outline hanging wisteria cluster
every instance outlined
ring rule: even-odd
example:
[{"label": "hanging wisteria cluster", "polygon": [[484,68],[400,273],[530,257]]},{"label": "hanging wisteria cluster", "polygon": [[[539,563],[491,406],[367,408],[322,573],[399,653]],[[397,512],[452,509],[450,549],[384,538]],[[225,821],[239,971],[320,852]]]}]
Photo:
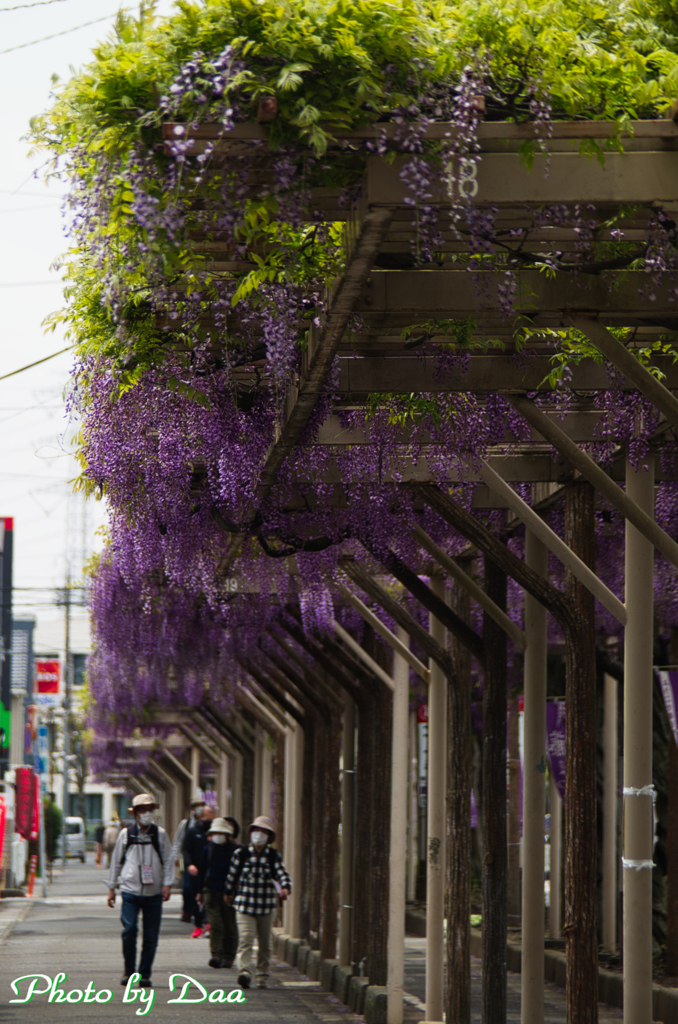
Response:
[{"label": "hanging wisteria cluster", "polygon": [[[70,182],[66,211],[73,248],[64,259],[69,304],[61,319],[79,345],[70,406],[82,420],[80,485],[108,501],[111,537],[92,577],[92,611],[96,644],[89,671],[102,766],[131,727],[152,728],[148,707],[231,701],[241,658],[254,649],[287,600],[298,601],[306,629],[325,629],[334,617],[338,553],[397,550],[412,565],[422,558],[410,530],[416,520],[452,554],[465,544],[431,513],[417,509],[397,483],[417,464],[471,506],[473,477],[482,458],[530,435],[526,424],[499,395],[481,402],[471,394],[377,396],[367,409],[335,409],[333,374],[295,451],[288,456],[266,501],[255,503],[262,465],[281,425],[287,388],[297,380],[309,336],[324,327],[327,287],[344,270],[344,228],[323,215],[318,190],[334,190],[342,207],[357,204],[367,160],[398,154],[414,232],[408,267],[442,261],[442,234],[449,231],[466,245],[458,260],[477,280],[479,306],[483,301],[482,270],[501,270],[500,306],[508,322],[513,320],[517,269],[526,266],[584,276],[604,266],[645,268],[647,300],[666,279],[678,297],[676,227],[659,209],[642,248],[624,238],[622,210],[613,216],[614,239],[601,243],[598,229],[611,223],[609,210],[561,205],[531,211],[533,223],[506,236],[496,228],[497,211],[474,201],[481,118],[533,122],[525,160],[545,149],[554,117],[604,118],[624,127],[629,112],[655,117],[678,89],[678,59],[674,42],[639,2],[606,17],[596,4],[561,0],[549,6],[549,46],[539,46],[539,29],[529,22],[533,43],[505,30],[528,17],[516,0],[442,7],[427,0],[356,4],[282,0],[208,0],[199,9],[183,5],[170,20],[156,22],[143,6],[138,19],[120,14],[114,38],[95,51],[95,61],[64,86],[49,114],[34,123],[34,134]],[[605,461],[624,445],[638,464],[647,457],[657,418],[644,400],[614,388],[592,397],[602,415],[594,456]],[[463,370],[474,326],[431,324],[419,349],[440,373]],[[567,411],[569,368],[586,347],[576,332],[553,333],[555,393],[538,402]],[[622,589],[619,519],[601,514],[600,573],[617,593]],[[525,246],[531,227],[571,226],[578,241],[568,253],[529,254]],[[674,622],[672,571],[660,563],[661,623]],[[220,146],[224,135],[260,119],[269,138]],[[674,490],[660,489],[659,517],[670,532],[678,528]],[[447,207],[431,202],[434,168],[442,168],[449,195]],[[330,444],[320,433],[332,413],[351,443]],[[241,545],[227,572],[241,593],[225,588],[222,560],[234,536]],[[426,129],[437,121],[451,126],[441,141],[431,142]],[[372,138],[346,140],[341,133],[375,124]],[[520,594],[511,589],[511,615],[520,620]],[[218,125],[217,137],[204,141],[201,128]],[[529,333],[522,325],[516,360]]]}]

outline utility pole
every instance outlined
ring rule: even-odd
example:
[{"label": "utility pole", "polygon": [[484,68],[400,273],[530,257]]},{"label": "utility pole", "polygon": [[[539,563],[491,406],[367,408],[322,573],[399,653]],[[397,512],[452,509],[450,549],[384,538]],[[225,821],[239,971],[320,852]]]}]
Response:
[{"label": "utility pole", "polygon": [[63,725],[63,803],[62,826],[62,857],[64,870],[67,862],[67,832],[66,819],[68,814],[69,800],[69,758],[70,748],[69,723],[71,688],[70,620],[71,591],[70,586],[70,562],[67,566],[65,596],[64,600],[65,614],[65,643]]}]

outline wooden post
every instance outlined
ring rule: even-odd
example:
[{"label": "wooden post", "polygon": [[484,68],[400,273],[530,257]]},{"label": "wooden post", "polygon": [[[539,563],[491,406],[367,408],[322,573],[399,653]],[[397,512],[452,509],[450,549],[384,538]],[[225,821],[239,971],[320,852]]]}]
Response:
[{"label": "wooden post", "polygon": [[408,842],[407,865],[407,901],[413,901],[416,897],[416,888],[418,857],[418,774],[417,737],[417,714],[413,710],[409,715],[408,743],[409,747],[409,766],[408,789],[409,793],[408,810]]},{"label": "wooden post", "polygon": [[[577,670],[568,673],[566,691],[566,793],[564,811],[565,856],[565,915],[567,1024],[596,1024],[598,1017],[597,894],[596,752],[597,746],[595,640],[595,601],[590,591],[568,570],[567,577],[568,593],[578,611],[579,631],[571,640],[573,649],[570,653]],[[577,481],[567,488],[565,522],[566,540],[572,550],[592,569],[595,565],[594,488],[586,481]]]},{"label": "wooden post", "polygon": [[[483,615],[483,633],[486,653],[483,695],[483,792],[482,825],[483,840],[482,911],[482,987],[482,1024],[505,1024],[507,1011],[506,958],[507,925],[506,919],[507,829],[506,799],[507,658],[506,634],[488,614]],[[485,557],[485,591],[501,610],[506,611],[507,575],[489,557]]]},{"label": "wooden post", "polygon": [[666,955],[666,974],[673,977],[678,976],[678,747],[672,731],[669,740],[669,759],[667,792],[668,796],[667,819],[667,838],[666,842],[667,858],[667,932]]},{"label": "wooden post", "polygon": [[[472,775],[471,726],[471,660],[467,647],[451,636],[450,651],[454,664],[457,685],[447,687],[447,842],[446,846],[448,903],[447,948],[446,1020],[455,1024],[471,1024],[470,935],[471,857],[471,797]],[[456,614],[467,623],[470,619],[470,598],[467,591],[457,583],[453,585],[450,603]]]}]

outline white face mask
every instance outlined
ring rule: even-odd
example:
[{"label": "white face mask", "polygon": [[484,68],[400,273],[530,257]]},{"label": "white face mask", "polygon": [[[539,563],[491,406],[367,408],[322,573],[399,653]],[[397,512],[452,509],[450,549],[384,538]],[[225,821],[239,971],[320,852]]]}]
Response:
[{"label": "white face mask", "polygon": [[263,845],[268,842],[269,837],[268,833],[261,831],[252,831],[251,836],[251,841],[255,846],[259,846]]},{"label": "white face mask", "polygon": [[140,825],[146,826],[152,823],[154,815],[154,811],[148,811],[146,812],[141,812],[137,815],[137,819]]},{"label": "white face mask", "polygon": [[220,833],[212,833],[212,841],[214,844],[221,845],[225,843],[227,838],[226,834]]}]

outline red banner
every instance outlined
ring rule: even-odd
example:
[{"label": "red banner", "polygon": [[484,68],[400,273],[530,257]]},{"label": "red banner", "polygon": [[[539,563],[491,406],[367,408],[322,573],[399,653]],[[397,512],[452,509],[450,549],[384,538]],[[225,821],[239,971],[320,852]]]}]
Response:
[{"label": "red banner", "polygon": [[15,830],[27,841],[31,837],[34,806],[33,771],[28,767],[20,767],[15,770],[16,801],[15,806]]},{"label": "red banner", "polygon": [[32,777],[32,817],[30,838],[33,840],[38,838],[40,825],[40,780],[38,775],[33,772]]},{"label": "red banner", "polygon": [[4,796],[0,794],[0,867],[3,862],[3,855],[5,831],[6,826],[7,810]]},{"label": "red banner", "polygon": [[56,660],[36,660],[36,685],[38,694],[58,694],[60,681],[60,663]]}]

